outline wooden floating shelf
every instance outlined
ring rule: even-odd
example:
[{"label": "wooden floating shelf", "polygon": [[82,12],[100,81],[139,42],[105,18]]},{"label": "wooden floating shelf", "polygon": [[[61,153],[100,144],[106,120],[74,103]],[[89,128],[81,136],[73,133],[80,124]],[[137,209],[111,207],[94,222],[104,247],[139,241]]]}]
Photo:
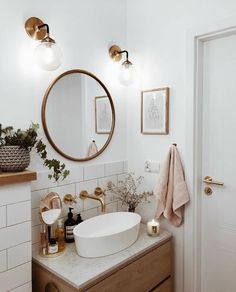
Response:
[{"label": "wooden floating shelf", "polygon": [[0,186],[3,185],[13,184],[18,183],[22,183],[32,181],[37,179],[37,173],[33,171],[25,170],[26,171],[16,172],[0,172]]}]

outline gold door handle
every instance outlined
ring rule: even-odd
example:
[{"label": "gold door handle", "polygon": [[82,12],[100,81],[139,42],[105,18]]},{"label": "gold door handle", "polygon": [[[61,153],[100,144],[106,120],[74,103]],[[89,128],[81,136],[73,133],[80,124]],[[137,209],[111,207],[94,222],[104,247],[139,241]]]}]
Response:
[{"label": "gold door handle", "polygon": [[206,176],[203,180],[204,183],[217,185],[222,186],[225,184],[223,182],[213,181],[213,180],[210,176]]}]

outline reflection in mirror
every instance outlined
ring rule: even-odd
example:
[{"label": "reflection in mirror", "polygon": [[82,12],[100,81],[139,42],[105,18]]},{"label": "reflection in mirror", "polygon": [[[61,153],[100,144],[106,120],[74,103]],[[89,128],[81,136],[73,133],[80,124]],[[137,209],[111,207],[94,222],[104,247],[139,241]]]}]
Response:
[{"label": "reflection in mirror", "polygon": [[41,217],[42,219],[45,224],[50,225],[54,224],[59,217],[61,213],[62,205],[61,200],[58,194],[54,192],[51,192],[48,194],[41,200],[40,205],[40,209]]},{"label": "reflection in mirror", "polygon": [[48,89],[45,95],[42,108],[42,119],[45,132],[49,141],[56,150],[62,155],[70,159],[80,161],[87,160],[97,156],[106,148],[112,136],[114,128],[115,118],[114,106],[110,95],[104,84],[91,73],[81,70],[72,70],[64,73],[57,78]]},{"label": "reflection in mirror", "polygon": [[96,133],[99,134],[109,134],[111,130],[112,122],[112,114],[109,100],[107,96],[98,96],[100,97],[95,97],[95,117]]}]

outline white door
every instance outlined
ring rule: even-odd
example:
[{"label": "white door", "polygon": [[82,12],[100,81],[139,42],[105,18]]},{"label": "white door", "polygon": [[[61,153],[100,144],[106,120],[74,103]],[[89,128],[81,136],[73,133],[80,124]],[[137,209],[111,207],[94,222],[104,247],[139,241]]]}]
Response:
[{"label": "white door", "polygon": [[[202,108],[203,112],[202,121],[203,140],[202,149],[202,174],[201,181],[205,176],[209,176],[215,181],[223,182],[224,186],[209,184],[202,182],[202,220],[201,224],[202,228],[201,265],[201,292],[236,292],[236,36],[233,35],[204,42],[203,53],[203,97]],[[204,187],[209,187],[213,190],[211,195],[206,195],[204,191]]]}]

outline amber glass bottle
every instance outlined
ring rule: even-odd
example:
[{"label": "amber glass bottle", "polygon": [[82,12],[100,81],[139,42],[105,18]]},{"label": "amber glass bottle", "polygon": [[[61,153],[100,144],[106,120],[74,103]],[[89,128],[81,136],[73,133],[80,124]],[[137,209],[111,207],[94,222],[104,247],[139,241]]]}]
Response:
[{"label": "amber glass bottle", "polygon": [[60,252],[64,250],[65,248],[65,240],[63,221],[64,220],[60,219],[58,221],[57,227],[55,231],[55,235],[58,245],[58,252]]}]

